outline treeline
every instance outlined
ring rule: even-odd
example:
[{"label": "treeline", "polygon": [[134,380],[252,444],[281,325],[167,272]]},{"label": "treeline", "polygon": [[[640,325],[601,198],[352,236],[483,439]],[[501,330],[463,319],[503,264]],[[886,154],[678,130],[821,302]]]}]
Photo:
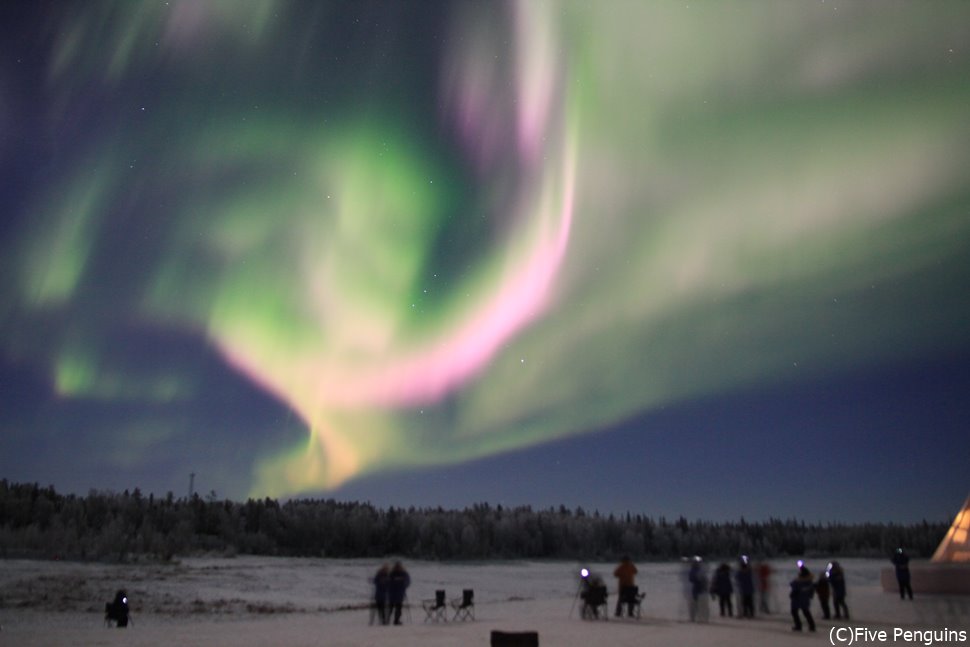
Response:
[{"label": "treeline", "polygon": [[53,487],[0,482],[0,557],[22,557],[120,561],[145,558],[166,560],[194,554],[243,554],[353,558],[396,555],[409,558],[466,560],[527,558],[538,559],[615,559],[626,553],[636,560],[668,560],[696,554],[718,558],[746,554],[762,557],[821,555],[884,557],[901,545],[913,556],[930,556],[948,528],[948,523],[890,524],[808,524],[794,520],[719,523],[597,513],[563,507],[537,510],[527,506],[511,508],[479,504],[459,511],[439,508],[376,508],[368,503],[310,500],[251,499],[243,503],[219,499],[215,496],[183,498],[145,496],[137,489],[119,494],[93,491],[86,496],[58,494]]}]

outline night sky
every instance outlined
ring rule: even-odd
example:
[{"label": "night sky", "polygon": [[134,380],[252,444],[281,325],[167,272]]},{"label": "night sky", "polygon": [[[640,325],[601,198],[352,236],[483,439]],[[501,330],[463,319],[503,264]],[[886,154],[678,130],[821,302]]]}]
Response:
[{"label": "night sky", "polygon": [[84,494],[90,489],[185,494],[193,472],[196,491],[226,497],[332,496],[397,506],[548,505],[706,519],[950,520],[970,490],[970,8],[967,2],[700,1],[501,2],[200,0],[55,2],[20,0],[0,8],[0,476]]}]

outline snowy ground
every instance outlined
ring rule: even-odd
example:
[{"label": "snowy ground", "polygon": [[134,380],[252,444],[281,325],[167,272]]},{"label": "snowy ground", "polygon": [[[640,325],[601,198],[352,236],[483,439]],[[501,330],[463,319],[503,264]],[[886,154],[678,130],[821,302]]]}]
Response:
[{"label": "snowy ground", "polygon": [[[970,634],[970,599],[918,595],[915,603],[903,602],[879,588],[879,571],[887,564],[870,560],[840,560],[846,570],[852,621],[838,624],[820,619],[817,634],[793,634],[787,610],[787,582],[794,574],[793,562],[776,562],[774,613],[749,620],[719,618],[714,604],[708,624],[688,623],[681,564],[640,564],[638,582],[647,595],[641,620],[582,621],[576,601],[579,564],[556,562],[502,562],[446,564],[416,561],[406,563],[414,582],[409,590],[410,622],[401,627],[369,625],[369,578],[379,565],[377,561],[238,557],[229,559],[188,559],[169,565],[108,565],[18,560],[0,561],[0,645],[386,645],[488,645],[491,630],[538,631],[541,645],[784,645],[829,644],[832,628],[887,630],[889,644],[927,644],[917,640],[893,639],[893,630],[961,630]],[[459,596],[463,588],[475,589],[475,622],[426,623],[420,601],[443,587],[450,598]],[[131,601],[133,625],[124,630],[104,628],[103,609],[118,588],[126,588]],[[614,602],[613,564],[586,564],[606,578]],[[814,574],[822,571],[827,560],[807,560]],[[933,644],[970,644],[967,639]],[[812,608],[817,619],[821,615],[816,602]]]}]

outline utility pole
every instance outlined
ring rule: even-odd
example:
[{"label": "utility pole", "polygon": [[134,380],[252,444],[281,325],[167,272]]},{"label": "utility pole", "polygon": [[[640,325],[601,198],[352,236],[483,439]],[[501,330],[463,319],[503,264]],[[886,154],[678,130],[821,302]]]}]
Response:
[{"label": "utility pole", "polygon": [[188,499],[191,500],[193,496],[194,492],[194,484],[195,472],[190,473],[190,477],[188,493]]}]

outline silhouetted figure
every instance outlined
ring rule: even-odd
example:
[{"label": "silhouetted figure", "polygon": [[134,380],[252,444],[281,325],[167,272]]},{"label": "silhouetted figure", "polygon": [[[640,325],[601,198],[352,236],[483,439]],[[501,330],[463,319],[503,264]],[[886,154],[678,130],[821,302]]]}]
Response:
[{"label": "silhouetted figure", "polygon": [[814,585],[812,575],[806,567],[800,565],[798,575],[790,583],[791,612],[794,623],[792,627],[793,631],[802,631],[802,625],[799,612],[804,616],[810,631],[814,632],[816,628],[810,609],[811,600],[814,594]]},{"label": "silhouetted figure", "polygon": [[690,616],[691,622],[699,621],[707,623],[707,571],[700,557],[695,556],[694,561],[687,575],[687,579],[690,584]]},{"label": "silhouetted figure", "polygon": [[823,573],[819,577],[815,584],[815,590],[822,612],[822,617],[827,620],[831,618],[829,602],[831,591],[827,573]]},{"label": "silhouetted figure", "polygon": [[120,628],[127,627],[129,620],[129,608],[127,596],[125,590],[118,590],[112,602],[106,603],[105,612],[105,621],[110,624],[112,622],[116,623],[116,627]]},{"label": "silhouetted figure", "polygon": [[687,579],[689,587],[689,594],[688,607],[689,617],[692,622],[696,621],[705,622],[708,620],[708,612],[706,596],[708,589],[708,576],[701,557],[695,556],[687,574]]},{"label": "silhouetted figure", "polygon": [[740,617],[747,618],[754,618],[754,593],[755,589],[754,580],[754,575],[747,556],[742,556],[740,561],[739,568],[735,575],[735,579],[740,597],[741,602]]},{"label": "silhouetted figure", "polygon": [[383,625],[388,624],[389,617],[387,608],[388,600],[389,568],[387,564],[383,564],[379,569],[373,578],[374,588],[374,607],[379,623]]},{"label": "silhouetted figure", "polygon": [[394,562],[394,566],[387,576],[387,600],[390,605],[389,614],[393,613],[394,617],[394,624],[398,625],[401,624],[401,610],[404,605],[404,599],[407,594],[408,587],[411,586],[411,577],[400,562]]},{"label": "silhouetted figure", "polygon": [[388,598],[390,610],[393,614],[395,625],[400,625],[401,621],[402,609],[406,594],[406,591],[411,582],[410,577],[400,561],[397,561],[390,571],[388,577]]},{"label": "silhouetted figure", "polygon": [[711,588],[711,593],[717,596],[719,604],[720,616],[726,616],[733,617],[733,605],[732,601],[733,587],[731,580],[731,572],[728,564],[722,563],[715,572]]},{"label": "silhouetted figure", "polygon": [[904,600],[907,593],[911,601],[913,598],[913,594],[909,566],[909,558],[902,548],[898,548],[892,559],[898,584],[900,598]]},{"label": "silhouetted figure", "polygon": [[593,574],[583,579],[583,590],[581,594],[583,605],[580,616],[584,619],[600,619],[599,608],[603,606],[603,617],[605,620],[608,616],[607,597],[607,588],[602,578],[598,575]]},{"label": "silhouetted figure", "polygon": [[766,562],[761,562],[757,568],[757,580],[760,599],[760,609],[763,614],[771,614],[769,600],[772,588],[772,567]]},{"label": "silhouetted figure", "polygon": [[682,569],[681,586],[682,584],[682,593],[689,619],[693,621],[693,584],[691,581],[691,572],[693,563],[687,556],[681,557]]},{"label": "silhouetted figure", "polygon": [[846,584],[843,570],[839,562],[833,561],[829,569],[828,578],[833,592],[835,618],[849,620],[849,611],[845,602],[846,596]]},{"label": "silhouetted figure", "polygon": [[639,571],[628,556],[624,556],[619,564],[614,571],[614,575],[618,580],[618,596],[615,611],[615,615],[619,618],[622,614],[622,604],[626,602],[628,609],[628,613],[629,617],[634,617],[634,612],[638,590],[635,583],[635,577]]}]

